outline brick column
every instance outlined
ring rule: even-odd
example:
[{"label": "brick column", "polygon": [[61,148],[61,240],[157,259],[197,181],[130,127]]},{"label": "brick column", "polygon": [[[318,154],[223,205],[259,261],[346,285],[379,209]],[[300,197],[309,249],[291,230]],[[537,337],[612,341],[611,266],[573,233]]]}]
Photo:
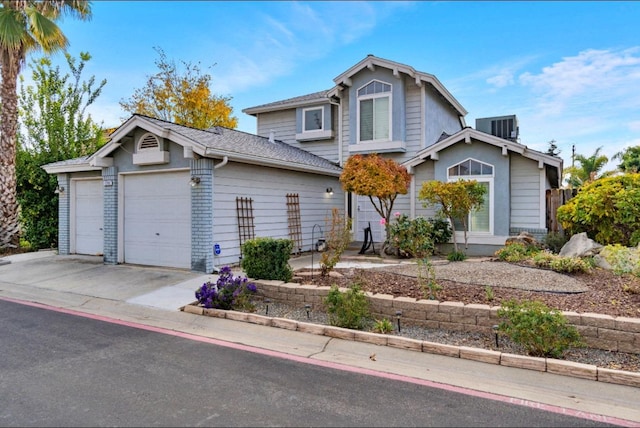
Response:
[{"label": "brick column", "polygon": [[64,188],[64,192],[58,194],[59,201],[58,206],[58,254],[63,255],[70,255],[70,181],[69,174],[57,174],[58,187]]},{"label": "brick column", "polygon": [[212,159],[195,159],[191,161],[191,175],[200,178],[200,182],[197,186],[191,187],[191,270],[200,272],[212,273],[214,268],[213,257],[213,166],[214,164]]},{"label": "brick column", "polygon": [[103,184],[104,224],[104,241],[103,260],[105,264],[118,264],[118,176],[116,167],[109,167],[102,170]]}]

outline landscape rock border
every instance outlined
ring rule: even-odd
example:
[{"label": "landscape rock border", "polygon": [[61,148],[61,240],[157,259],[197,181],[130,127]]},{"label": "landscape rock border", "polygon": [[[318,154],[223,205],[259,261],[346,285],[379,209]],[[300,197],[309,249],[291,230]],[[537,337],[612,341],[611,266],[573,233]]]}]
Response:
[{"label": "landscape rock border", "polygon": [[[180,308],[183,312],[251,323],[255,324],[342,339],[364,342],[382,346],[389,346],[419,352],[423,352],[505,366],[551,373],[609,383],[640,387],[640,373],[598,367],[593,365],[549,358],[532,357],[464,346],[458,346],[377,333],[349,329],[239,311],[204,308],[196,301]],[[284,300],[290,302],[304,303],[303,294],[295,293],[291,294],[292,289],[308,290],[328,288],[286,283],[280,281],[256,281],[263,296],[275,299],[283,299],[282,293],[286,294]],[[393,299],[403,306],[409,303],[410,299],[385,296],[382,300],[384,306],[393,309],[394,313],[398,306],[393,307]],[[636,343],[640,343],[640,319],[623,319],[639,337]],[[591,314],[586,317],[594,316],[595,324],[610,326],[610,321],[615,321],[613,317]],[[442,302],[443,308],[458,308],[453,311],[464,313],[465,304],[453,302]],[[477,307],[486,305],[468,305],[472,311],[487,309]],[[441,303],[432,301],[423,301],[430,306]],[[275,290],[275,293],[264,294],[265,289]],[[372,301],[380,297],[368,295]],[[498,308],[488,308],[493,314]],[[403,311],[403,319],[407,313]],[[322,298],[318,294],[315,298]],[[491,325],[496,321],[492,320]],[[316,299],[311,299],[317,303]]]}]

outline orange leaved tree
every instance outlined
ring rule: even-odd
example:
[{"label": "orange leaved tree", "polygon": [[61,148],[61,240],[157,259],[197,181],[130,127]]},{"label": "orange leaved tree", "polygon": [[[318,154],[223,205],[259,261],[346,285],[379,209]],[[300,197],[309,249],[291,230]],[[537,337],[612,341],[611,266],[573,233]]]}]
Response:
[{"label": "orange leaved tree", "polygon": [[[340,179],[344,191],[363,196],[368,196],[375,209],[384,220],[387,233],[387,241],[389,236],[388,230],[394,202],[399,194],[407,194],[411,179],[410,175],[404,166],[389,158],[384,158],[376,154],[363,155],[357,154],[348,158],[344,166]],[[380,253],[384,256],[388,241],[384,242]]]}]

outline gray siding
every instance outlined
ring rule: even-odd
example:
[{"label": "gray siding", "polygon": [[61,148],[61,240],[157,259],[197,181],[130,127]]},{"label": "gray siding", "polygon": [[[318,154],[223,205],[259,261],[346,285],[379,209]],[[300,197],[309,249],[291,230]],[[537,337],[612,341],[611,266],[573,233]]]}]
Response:
[{"label": "gray siding", "polygon": [[[338,162],[338,154],[337,139],[330,139],[314,141],[300,141],[296,140],[297,121],[296,108],[266,113],[262,113],[257,116],[257,135],[269,138],[272,129],[274,132],[274,138],[290,145],[304,150],[334,162]],[[336,115],[331,118],[333,131],[337,130],[337,108],[333,110]]]},{"label": "gray siding", "polygon": [[452,135],[462,129],[458,114],[451,107],[446,105],[442,99],[430,85],[425,88],[425,112],[426,116],[425,145],[429,146],[437,142],[443,132]]},{"label": "gray siding", "polygon": [[531,228],[536,229],[540,227],[540,220],[541,212],[540,201],[542,189],[540,189],[540,171],[538,168],[537,162],[515,154],[511,156],[511,220],[511,227],[518,228]]},{"label": "gray siding", "polygon": [[423,201],[419,199],[419,193],[423,183],[425,182],[434,180],[435,176],[434,161],[428,160],[417,166],[414,171],[415,193],[415,217],[421,216],[425,218],[434,217],[436,216],[437,208],[433,206],[427,207],[423,207]]},{"label": "gray siding", "polygon": [[[221,246],[221,255],[214,257],[214,264],[219,267],[228,264],[237,264],[240,260],[240,247],[236,206],[236,197],[251,198],[254,218],[255,236],[289,239],[286,194],[296,192],[299,196],[303,251],[309,251],[312,247],[312,229],[316,223],[326,232],[326,221],[331,219],[331,211],[334,206],[343,212],[344,196],[337,178],[313,176],[308,174],[282,171],[277,169],[231,163],[214,171],[213,242]],[[328,187],[333,187],[334,195],[329,195],[324,191]],[[315,239],[319,237],[316,228]]]}]

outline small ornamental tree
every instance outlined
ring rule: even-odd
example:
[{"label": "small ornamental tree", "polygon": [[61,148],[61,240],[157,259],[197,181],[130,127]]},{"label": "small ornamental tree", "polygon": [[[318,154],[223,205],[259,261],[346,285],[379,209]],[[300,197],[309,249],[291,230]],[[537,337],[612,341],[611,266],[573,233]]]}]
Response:
[{"label": "small ornamental tree", "polygon": [[468,217],[471,211],[481,208],[484,202],[484,196],[486,192],[486,188],[475,180],[467,180],[459,179],[458,181],[450,182],[444,182],[433,180],[423,182],[418,198],[423,201],[423,206],[439,205],[441,215],[449,219],[451,226],[455,252],[459,253],[455,232],[456,233],[454,220],[457,219],[461,221],[463,225],[465,248],[467,248],[467,243]]},{"label": "small ornamental tree", "polygon": [[625,246],[637,246],[640,242],[640,173],[630,173],[622,175],[600,178],[582,187],[579,193],[557,209],[557,217],[564,230],[570,235],[586,232],[588,237],[603,245],[619,244]]},{"label": "small ornamental tree", "polygon": [[[340,179],[344,191],[368,197],[377,212],[384,220],[387,240],[389,236],[388,230],[394,203],[398,195],[408,193],[411,177],[406,168],[390,158],[384,158],[376,154],[363,155],[357,154],[348,158],[344,166]],[[380,254],[384,256],[388,241],[384,242]]]}]

